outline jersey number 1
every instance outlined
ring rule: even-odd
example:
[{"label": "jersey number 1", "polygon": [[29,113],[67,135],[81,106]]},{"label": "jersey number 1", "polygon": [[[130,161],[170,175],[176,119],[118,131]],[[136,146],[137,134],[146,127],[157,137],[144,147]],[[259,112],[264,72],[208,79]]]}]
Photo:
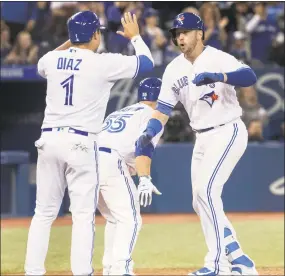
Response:
[{"label": "jersey number 1", "polygon": [[60,83],[63,88],[65,88],[66,93],[65,98],[65,104],[63,105],[72,106],[74,105],[72,103],[73,91],[74,75],[72,75],[66,79],[62,82]]}]

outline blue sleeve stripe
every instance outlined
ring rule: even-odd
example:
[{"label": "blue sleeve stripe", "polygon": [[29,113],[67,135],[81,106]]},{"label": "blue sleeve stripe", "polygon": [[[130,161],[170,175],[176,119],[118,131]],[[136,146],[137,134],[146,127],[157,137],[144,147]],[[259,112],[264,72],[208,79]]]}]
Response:
[{"label": "blue sleeve stripe", "polygon": [[135,150],[135,154],[136,158],[138,156],[147,156],[151,159],[153,155],[154,149],[154,145],[151,143],[149,143],[146,147],[142,148],[141,148],[136,147]]},{"label": "blue sleeve stripe", "polygon": [[139,63],[137,75],[144,73],[149,72],[154,68],[154,64],[153,63],[147,56],[143,55],[139,55],[138,58],[139,59]]},{"label": "blue sleeve stripe", "polygon": [[157,110],[164,114],[168,116],[170,116],[171,113],[173,109],[174,108],[163,104],[159,102],[158,102],[156,107],[156,111]]},{"label": "blue sleeve stripe", "polygon": [[136,56],[137,60],[137,64],[135,74],[133,78],[133,79],[136,78],[136,77],[138,73],[139,66],[140,60],[138,57],[139,56]]},{"label": "blue sleeve stripe", "polygon": [[249,67],[250,68],[241,68],[235,71],[226,73],[227,77],[227,81],[226,83],[234,86],[247,87],[251,86],[256,83],[257,79],[257,78],[253,70]]},{"label": "blue sleeve stripe", "polygon": [[161,100],[158,100],[158,102],[169,107],[173,108],[175,106],[173,105],[168,103]]}]

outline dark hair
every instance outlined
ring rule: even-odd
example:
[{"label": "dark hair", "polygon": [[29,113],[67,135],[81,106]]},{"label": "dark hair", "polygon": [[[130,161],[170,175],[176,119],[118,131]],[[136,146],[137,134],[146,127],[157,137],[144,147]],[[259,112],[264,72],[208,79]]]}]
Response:
[{"label": "dark hair", "polygon": [[219,23],[221,16],[219,8],[214,4],[210,2],[206,2],[201,6],[199,10],[200,16],[205,23],[205,19],[204,16],[205,10],[210,9],[212,13],[214,20],[215,24],[217,25]]},{"label": "dark hair", "polygon": [[[21,51],[21,47],[19,41],[20,36],[23,34],[29,34],[31,36],[29,32],[25,31],[22,31],[18,33],[16,39],[15,44],[12,51],[13,51],[18,55],[19,55]],[[27,50],[28,53],[34,46],[33,41],[30,46]]]}]

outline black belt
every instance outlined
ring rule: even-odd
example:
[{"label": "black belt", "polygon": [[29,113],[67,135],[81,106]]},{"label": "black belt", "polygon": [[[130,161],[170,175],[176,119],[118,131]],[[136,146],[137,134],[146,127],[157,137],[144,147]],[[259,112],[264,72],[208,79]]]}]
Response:
[{"label": "black belt", "polygon": [[[78,135],[88,136],[88,132],[84,131],[83,131],[69,127],[68,130],[69,133],[80,134]],[[65,128],[67,127],[58,127],[56,128],[43,128],[42,131],[43,132],[60,131]]]},{"label": "black belt", "polygon": [[113,151],[109,148],[105,147],[99,147],[99,151],[108,152],[106,153],[110,153]]},{"label": "black belt", "polygon": [[203,133],[214,129],[221,126],[224,126],[226,124],[223,124],[219,125],[215,127],[211,127],[199,130],[193,130],[196,132],[200,134],[201,133]]}]

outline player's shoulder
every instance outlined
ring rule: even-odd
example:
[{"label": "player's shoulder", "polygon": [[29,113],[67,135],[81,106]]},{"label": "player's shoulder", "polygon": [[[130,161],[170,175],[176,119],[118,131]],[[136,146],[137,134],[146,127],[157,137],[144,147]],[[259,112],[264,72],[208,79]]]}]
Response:
[{"label": "player's shoulder", "polygon": [[146,105],[139,102],[134,104],[133,104],[125,107],[120,110],[120,112],[124,113],[129,112],[134,114],[136,113],[138,114],[146,111],[144,110],[148,110],[150,107]]},{"label": "player's shoulder", "polygon": [[184,59],[184,55],[182,52],[181,54],[174,58],[166,67],[167,70],[168,68],[168,70],[176,68],[177,70],[177,66],[182,63]]},{"label": "player's shoulder", "polygon": [[166,67],[165,69],[165,73],[171,73],[176,72],[179,67],[181,67],[181,64],[185,62],[184,54],[183,53],[173,59]]},{"label": "player's shoulder", "polygon": [[109,60],[113,61],[116,60],[120,59],[119,60],[125,57],[130,57],[119,53],[101,53],[97,55],[101,56],[99,57],[102,58],[105,60]]},{"label": "player's shoulder", "polygon": [[39,60],[44,61],[42,60],[47,60],[49,58],[53,56],[55,51],[49,51],[46,53],[41,57],[40,58]]},{"label": "player's shoulder", "polygon": [[215,58],[220,59],[222,57],[233,57],[232,55],[224,51],[210,46],[206,46],[206,51],[208,56],[211,56],[211,58]]},{"label": "player's shoulder", "polygon": [[48,61],[55,58],[62,56],[64,56],[66,52],[66,50],[51,50],[53,51],[49,51],[41,57],[41,60],[45,60]]}]

